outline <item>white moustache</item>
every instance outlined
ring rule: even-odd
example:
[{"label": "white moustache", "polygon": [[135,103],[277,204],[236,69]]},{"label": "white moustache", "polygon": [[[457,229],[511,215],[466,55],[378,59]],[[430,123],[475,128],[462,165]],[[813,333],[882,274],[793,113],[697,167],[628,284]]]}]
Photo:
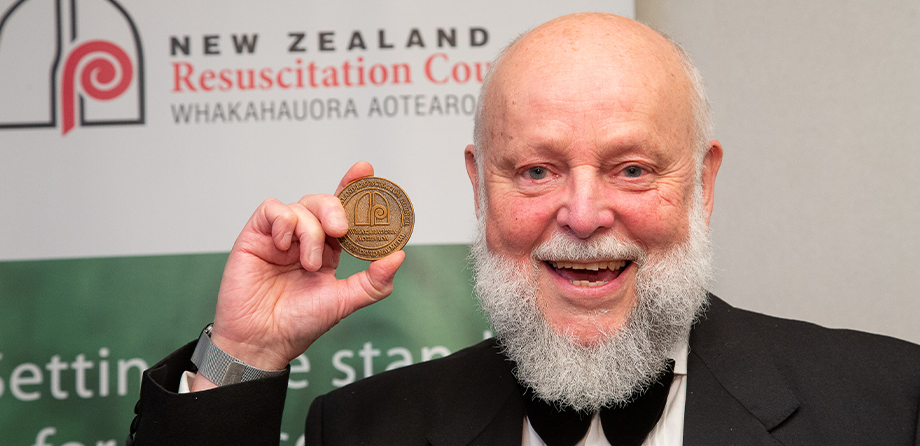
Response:
[{"label": "white moustache", "polygon": [[639,266],[643,265],[648,257],[646,251],[633,241],[622,238],[615,234],[610,232],[597,235],[587,239],[580,239],[572,235],[561,232],[555,232],[552,237],[535,248],[532,252],[531,258],[536,261],[567,262],[584,262],[625,260],[635,262]]}]

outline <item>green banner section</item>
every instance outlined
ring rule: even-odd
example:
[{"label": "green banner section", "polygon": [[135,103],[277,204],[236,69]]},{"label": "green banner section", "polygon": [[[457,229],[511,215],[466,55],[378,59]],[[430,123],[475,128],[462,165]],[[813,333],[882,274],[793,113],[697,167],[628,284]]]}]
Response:
[{"label": "green banner section", "polygon": [[[0,445],[121,445],[126,438],[138,395],[141,371],[198,335],[203,326],[211,321],[226,254],[0,262]],[[293,362],[280,444],[298,445],[309,404],[315,396],[375,373],[448,354],[487,337],[488,325],[479,311],[473,295],[465,245],[407,246],[405,263],[397,275],[392,296],[349,317],[311,347],[307,353]],[[343,254],[338,274],[342,278],[366,268],[367,263]]]}]

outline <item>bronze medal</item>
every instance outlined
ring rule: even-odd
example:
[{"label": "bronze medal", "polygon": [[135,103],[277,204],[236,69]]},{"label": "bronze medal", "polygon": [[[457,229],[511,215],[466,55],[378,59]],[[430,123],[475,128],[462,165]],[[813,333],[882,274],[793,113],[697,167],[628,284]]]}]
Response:
[{"label": "bronze medal", "polygon": [[389,180],[378,177],[365,177],[349,183],[338,195],[345,210],[349,225],[348,233],[337,240],[344,250],[355,257],[364,260],[377,260],[401,249],[405,246],[412,233],[414,225],[414,211],[410,200],[401,188]]}]

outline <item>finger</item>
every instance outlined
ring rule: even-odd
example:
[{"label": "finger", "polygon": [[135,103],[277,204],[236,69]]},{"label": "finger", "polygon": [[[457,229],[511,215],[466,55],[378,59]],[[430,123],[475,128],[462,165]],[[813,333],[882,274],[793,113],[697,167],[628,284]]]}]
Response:
[{"label": "finger", "polygon": [[337,270],[342,249],[337,239],[327,235],[323,253],[323,266],[332,268]]},{"label": "finger", "polygon": [[299,202],[289,205],[298,218],[294,230],[294,236],[297,237],[300,243],[300,262],[304,269],[311,271],[316,271],[322,266],[323,254],[323,250],[326,236],[318,219]]},{"label": "finger", "polygon": [[370,163],[359,161],[352,166],[346,173],[339,184],[334,194],[337,195],[350,183],[360,178],[374,175],[374,170]]},{"label": "finger", "polygon": [[339,199],[331,195],[318,194],[304,196],[298,203],[314,216],[320,223],[324,232],[333,237],[340,237],[345,235],[348,230],[348,222],[345,211]]},{"label": "finger", "polygon": [[295,227],[297,221],[297,217],[295,213],[290,207],[275,199],[267,199],[260,207],[256,214],[260,216],[256,222],[257,230],[264,234],[271,234],[272,240],[276,248],[282,251],[285,251],[290,248]]}]

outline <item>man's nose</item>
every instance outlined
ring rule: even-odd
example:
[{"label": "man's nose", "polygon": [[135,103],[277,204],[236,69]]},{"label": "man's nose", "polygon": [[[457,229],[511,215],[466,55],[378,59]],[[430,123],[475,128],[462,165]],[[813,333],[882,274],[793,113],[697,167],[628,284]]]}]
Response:
[{"label": "man's nose", "polygon": [[588,238],[600,229],[611,228],[614,222],[614,214],[605,196],[604,181],[595,169],[585,167],[572,170],[567,181],[565,202],[560,208],[557,214],[557,221],[559,225],[570,230],[572,234],[580,238]]}]

